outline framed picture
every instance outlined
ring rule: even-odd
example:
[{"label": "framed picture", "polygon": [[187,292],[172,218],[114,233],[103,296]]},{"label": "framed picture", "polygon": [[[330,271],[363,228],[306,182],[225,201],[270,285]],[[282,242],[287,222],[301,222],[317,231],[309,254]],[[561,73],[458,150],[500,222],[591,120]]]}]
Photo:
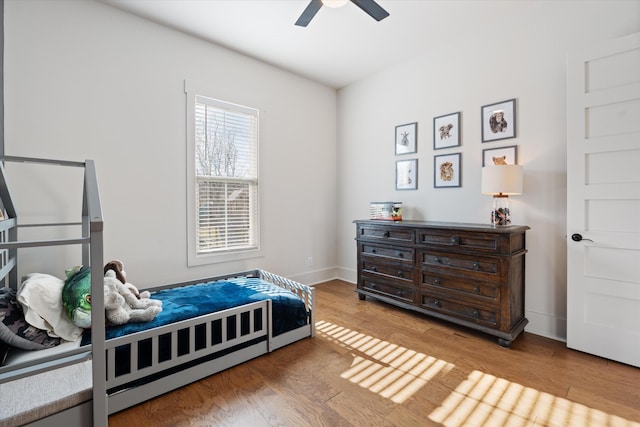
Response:
[{"label": "framed picture", "polygon": [[434,156],[434,187],[438,188],[443,187],[461,187],[461,153],[455,153],[451,154]]},{"label": "framed picture", "polygon": [[412,159],[410,160],[402,160],[396,161],[396,190],[413,190],[417,189],[417,185],[418,173],[417,175],[418,159]]},{"label": "framed picture", "polygon": [[517,145],[505,147],[490,149],[483,149],[483,161],[482,166],[495,165],[517,165]]},{"label": "framed picture", "polygon": [[417,153],[417,122],[402,125],[396,126],[395,131],[395,154],[397,155],[402,154]]},{"label": "framed picture", "polygon": [[433,118],[434,126],[434,150],[458,146],[460,145],[460,112],[450,114]]},{"label": "framed picture", "polygon": [[482,131],[482,143],[487,142],[504,139],[512,138],[516,137],[516,114],[515,99],[505,101],[484,106],[481,109]]}]

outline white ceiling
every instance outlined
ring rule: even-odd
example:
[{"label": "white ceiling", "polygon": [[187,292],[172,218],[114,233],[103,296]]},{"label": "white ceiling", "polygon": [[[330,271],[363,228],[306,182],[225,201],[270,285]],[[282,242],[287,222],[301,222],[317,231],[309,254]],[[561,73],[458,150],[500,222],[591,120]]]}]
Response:
[{"label": "white ceiling", "polygon": [[252,57],[288,70],[335,88],[340,88],[394,64],[398,64],[439,43],[447,44],[475,29],[480,30],[483,24],[491,25],[496,11],[511,2],[499,1],[457,0],[376,0],[391,15],[378,23],[353,3],[337,9],[322,7],[307,28],[293,25],[310,0],[100,0],[110,5],[182,31]]}]

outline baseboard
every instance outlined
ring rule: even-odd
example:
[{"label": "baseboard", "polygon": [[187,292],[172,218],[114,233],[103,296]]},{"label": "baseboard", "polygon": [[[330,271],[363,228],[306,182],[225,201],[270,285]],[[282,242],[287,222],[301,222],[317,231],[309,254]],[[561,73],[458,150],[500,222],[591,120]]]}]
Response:
[{"label": "baseboard", "polygon": [[309,285],[314,285],[336,279],[342,280],[349,283],[354,284],[357,282],[357,271],[354,269],[350,269],[342,267],[331,267],[333,268],[328,268],[299,274],[287,277],[290,279]]},{"label": "baseboard", "polygon": [[526,326],[526,331],[534,334],[559,341],[566,342],[566,319],[550,315],[550,314],[538,312],[530,310],[526,310],[526,316],[530,323]]},{"label": "baseboard", "polygon": [[347,268],[343,267],[336,267],[337,274],[337,278],[344,281],[352,284],[356,284],[357,282],[357,271],[354,269]]},{"label": "baseboard", "polygon": [[332,280],[338,278],[337,273],[337,268],[327,268],[298,274],[287,277],[290,279],[307,285],[313,285],[324,282]]}]

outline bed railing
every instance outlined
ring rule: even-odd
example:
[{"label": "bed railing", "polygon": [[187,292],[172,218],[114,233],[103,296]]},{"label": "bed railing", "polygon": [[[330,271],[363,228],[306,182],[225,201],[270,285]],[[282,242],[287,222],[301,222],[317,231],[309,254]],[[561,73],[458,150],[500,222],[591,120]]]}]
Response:
[{"label": "bed railing", "polygon": [[315,328],[313,304],[314,296],[314,288],[310,287],[280,276],[274,274],[264,270],[256,270],[254,274],[258,277],[262,279],[278,285],[290,291],[295,294],[304,302],[309,314],[309,321],[311,329],[311,337],[315,336]]},{"label": "bed railing", "polygon": [[153,329],[107,340],[107,386],[109,390],[145,376],[160,373],[196,360],[200,360],[233,347],[245,344],[261,338],[266,342],[270,331],[268,327],[268,317],[271,301],[265,300],[224,310],[166,325],[162,336],[158,336]]},{"label": "bed railing", "polygon": [[[93,425],[99,427],[107,425],[107,404],[106,383],[103,370],[95,367],[105,367],[105,328],[103,292],[103,219],[94,161],[79,162],[12,156],[0,156],[0,200],[4,218],[0,223],[0,281],[6,286],[18,287],[18,260],[17,253],[19,248],[42,247],[73,245],[82,245],[82,264],[91,266],[92,320],[93,343],[90,351],[83,349],[61,353],[54,359],[39,364],[20,366],[14,368],[0,369],[0,383],[10,381],[92,358],[93,368]],[[19,220],[4,165],[8,162],[84,168],[83,196],[81,222],[72,223],[22,224]],[[63,227],[81,225],[81,236],[67,239],[34,240],[26,241],[19,240],[19,229],[26,227]]]}]

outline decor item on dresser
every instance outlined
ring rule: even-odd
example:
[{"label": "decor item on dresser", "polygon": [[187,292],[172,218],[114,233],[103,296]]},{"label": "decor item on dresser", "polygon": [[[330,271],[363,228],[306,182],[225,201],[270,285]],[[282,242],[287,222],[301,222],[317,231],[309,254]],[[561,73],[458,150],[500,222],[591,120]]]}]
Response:
[{"label": "decor item on dresser", "polygon": [[482,143],[498,140],[512,138],[516,137],[516,114],[515,99],[509,100],[487,105],[481,107],[482,139]]},{"label": "decor item on dresser", "polygon": [[434,187],[438,188],[441,187],[461,187],[461,153],[454,153],[452,154],[434,156]]},{"label": "decor item on dresser", "polygon": [[385,220],[402,221],[402,202],[370,202],[370,219]]},{"label": "decor item on dresser", "polygon": [[493,196],[493,206],[490,216],[490,221],[493,226],[506,226],[511,224],[511,211],[509,195],[520,195],[523,191],[523,171],[522,166],[516,165],[492,165],[483,167],[482,172],[482,176],[481,193]]},{"label": "decor item on dresser", "polygon": [[498,337],[498,343],[504,347],[509,347],[514,339],[523,331],[528,322],[524,315],[526,234],[527,226],[514,226],[495,228],[488,225],[414,221],[388,222],[365,220],[356,220],[357,262],[357,292],[362,301],[368,296],[392,304],[472,328]]},{"label": "decor item on dresser", "polygon": [[460,112],[458,112],[433,118],[434,124],[434,134],[433,138],[434,144],[434,150],[458,146],[460,145]]},{"label": "decor item on dresser", "polygon": [[412,159],[410,160],[402,160],[396,161],[396,190],[413,190],[417,189],[417,184],[418,174],[417,176],[418,160],[416,159]]},{"label": "decor item on dresser", "polygon": [[395,155],[404,154],[417,153],[417,130],[418,126],[417,122],[396,126],[395,131]]},{"label": "decor item on dresser", "polygon": [[501,147],[499,148],[483,149],[483,161],[482,166],[497,165],[513,165],[517,164],[517,146],[513,146]]}]

